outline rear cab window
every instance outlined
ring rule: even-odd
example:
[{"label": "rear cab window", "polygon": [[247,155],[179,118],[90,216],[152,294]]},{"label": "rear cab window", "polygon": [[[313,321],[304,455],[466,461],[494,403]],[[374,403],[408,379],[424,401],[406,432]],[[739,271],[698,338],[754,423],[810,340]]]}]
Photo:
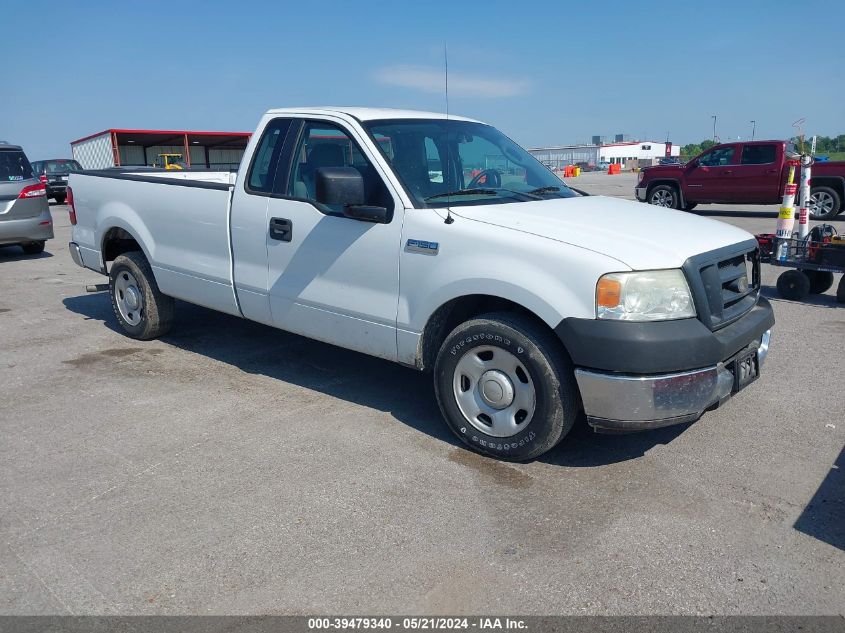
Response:
[{"label": "rear cab window", "polygon": [[60,173],[64,174],[67,173],[82,171],[81,165],[76,160],[53,160],[45,162],[47,174]]},{"label": "rear cab window", "polygon": [[33,178],[33,172],[32,167],[22,150],[18,149],[5,149],[0,146],[0,183],[28,180]]},{"label": "rear cab window", "polygon": [[742,165],[753,165],[774,163],[776,159],[776,144],[764,144],[762,145],[747,145],[743,147],[741,162]]}]

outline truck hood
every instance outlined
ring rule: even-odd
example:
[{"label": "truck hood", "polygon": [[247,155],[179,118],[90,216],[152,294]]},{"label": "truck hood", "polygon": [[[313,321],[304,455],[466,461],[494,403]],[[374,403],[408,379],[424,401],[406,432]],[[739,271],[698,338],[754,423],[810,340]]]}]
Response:
[{"label": "truck hood", "polygon": [[606,255],[619,261],[634,270],[642,270],[680,267],[689,257],[722,247],[753,239],[751,234],[734,226],[688,213],[620,199],[601,196],[579,197],[497,205],[461,206],[451,208],[453,215],[559,241]]}]

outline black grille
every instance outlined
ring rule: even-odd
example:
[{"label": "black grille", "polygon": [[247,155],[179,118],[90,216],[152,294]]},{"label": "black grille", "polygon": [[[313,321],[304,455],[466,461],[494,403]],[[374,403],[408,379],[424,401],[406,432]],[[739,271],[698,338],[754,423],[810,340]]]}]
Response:
[{"label": "black grille", "polygon": [[756,241],[752,241],[708,253],[691,258],[685,263],[684,268],[694,296],[699,319],[712,330],[719,329],[734,321],[752,309],[757,304],[760,288],[760,261]]}]

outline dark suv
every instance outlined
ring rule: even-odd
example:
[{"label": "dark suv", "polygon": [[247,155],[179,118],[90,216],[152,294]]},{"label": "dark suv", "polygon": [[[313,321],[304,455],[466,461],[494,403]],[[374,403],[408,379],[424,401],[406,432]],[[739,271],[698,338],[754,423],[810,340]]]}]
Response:
[{"label": "dark suv", "polygon": [[82,167],[77,161],[70,159],[52,159],[48,160],[34,161],[32,165],[34,173],[46,187],[47,193],[47,197],[53,199],[59,204],[63,204],[66,199],[66,192],[69,173],[73,172],[82,171]]},{"label": "dark suv", "polygon": [[19,244],[27,254],[37,254],[43,252],[46,240],[53,238],[53,224],[47,201],[45,186],[33,174],[32,168],[21,147],[0,141],[0,246]]}]

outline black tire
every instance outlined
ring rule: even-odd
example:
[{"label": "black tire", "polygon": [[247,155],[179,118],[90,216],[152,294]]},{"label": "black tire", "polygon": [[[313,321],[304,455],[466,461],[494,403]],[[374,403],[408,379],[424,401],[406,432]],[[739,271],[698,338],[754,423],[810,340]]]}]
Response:
[{"label": "black tire", "polygon": [[34,255],[42,253],[45,249],[45,241],[37,241],[24,244],[21,244],[21,247],[26,254],[30,255]]},{"label": "black tire", "polygon": [[647,202],[656,206],[660,206],[668,208],[679,209],[681,208],[679,191],[674,185],[655,185],[647,192]]},{"label": "black tire", "polygon": [[837,302],[845,304],[845,274],[840,279],[840,281],[838,285],[837,290],[836,296]]},{"label": "black tire", "polygon": [[55,202],[60,205],[64,204],[66,200],[66,195],[59,195],[54,197]]},{"label": "black tire", "polygon": [[812,219],[819,220],[830,220],[836,217],[842,210],[842,203],[840,194],[835,189],[825,186],[813,186],[810,193],[811,197],[810,208],[814,210],[816,198],[821,197],[828,211],[820,212],[811,212]]},{"label": "black tire", "polygon": [[799,270],[788,270],[779,276],[777,282],[777,288],[780,295],[785,299],[797,301],[803,300],[809,295],[811,285],[810,280],[806,274]]},{"label": "black tire", "polygon": [[809,294],[822,294],[832,287],[834,280],[833,272],[812,270],[801,270],[808,278],[810,282]]},{"label": "black tire", "polygon": [[[503,312],[486,314],[461,324],[448,335],[438,353],[434,371],[434,380],[437,399],[448,426],[463,443],[474,450],[503,460],[516,461],[530,460],[550,450],[571,430],[579,410],[579,396],[571,362],[560,343],[546,326],[532,318],[520,314]],[[495,363],[515,359],[518,364],[511,382],[516,389],[533,388],[533,414],[522,422],[519,415],[528,411],[516,410],[512,419],[517,421],[516,427],[523,426],[510,436],[498,437],[482,430],[485,426],[482,413],[472,422],[462,411],[456,393],[467,383],[464,393],[474,392],[469,398],[481,403],[479,381],[471,386],[469,378],[460,373],[459,365],[474,350],[479,350],[495,370]],[[497,349],[506,352],[509,356],[497,355]]]},{"label": "black tire", "polygon": [[[163,335],[171,329],[174,315],[174,299],[162,294],[158,287],[150,266],[143,253],[135,251],[119,255],[113,262],[109,276],[109,292],[114,313],[121,326],[130,337],[142,340],[149,340]],[[127,309],[128,295],[120,289],[129,279],[134,279],[132,295],[136,300],[132,305],[139,306],[128,312],[128,317],[122,314],[120,305]],[[141,301],[136,301],[139,296]]]}]

